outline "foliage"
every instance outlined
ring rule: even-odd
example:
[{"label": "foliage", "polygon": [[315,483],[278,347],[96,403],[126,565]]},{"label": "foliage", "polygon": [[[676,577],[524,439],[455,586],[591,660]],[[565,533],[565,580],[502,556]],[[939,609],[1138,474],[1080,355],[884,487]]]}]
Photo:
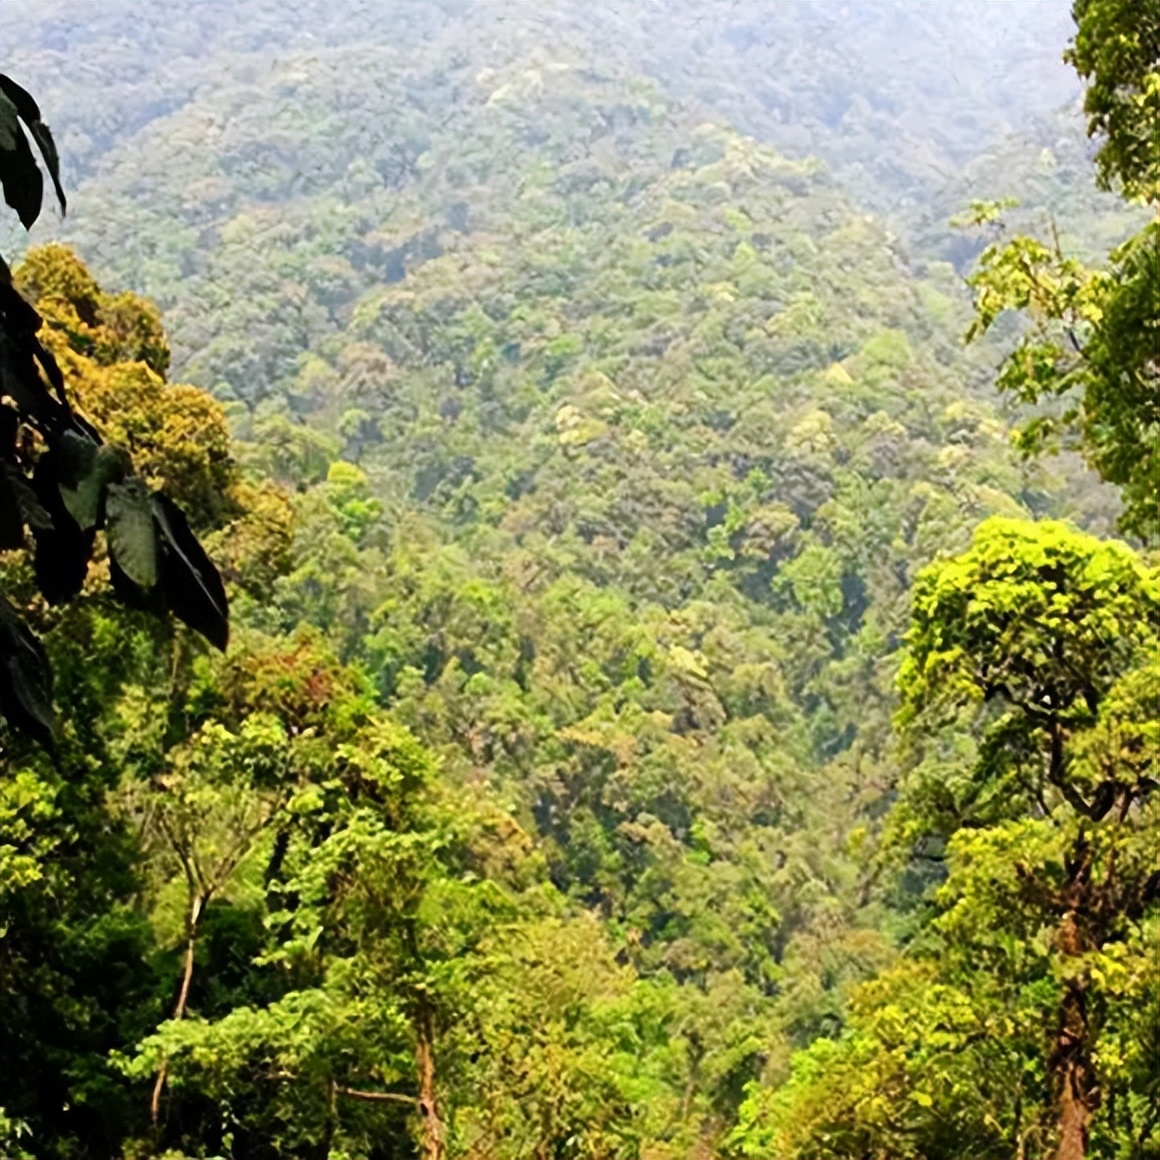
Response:
[{"label": "foliage", "polygon": [[[1088,763],[1071,762],[1065,750],[1072,737],[1096,726],[1106,700],[1126,674],[1156,665],[1155,641],[1160,621],[1160,597],[1156,579],[1124,544],[1099,542],[1060,524],[991,519],[977,528],[971,550],[952,562],[924,572],[916,581],[908,653],[898,673],[903,696],[900,725],[909,731],[921,722],[931,734],[965,706],[990,706],[980,743],[980,766],[972,792],[981,803],[997,798],[1006,810],[1031,809],[1057,791],[1072,808],[1098,822],[1127,795],[1143,793],[1148,782],[1136,782],[1113,761],[1111,775],[1102,781]],[[974,802],[955,801],[958,826],[972,815]]]},{"label": "foliage", "polygon": [[[1135,222],[1083,190],[1083,135],[1062,115],[975,157],[1001,125],[1034,51],[1025,17],[995,16],[971,39],[953,5],[829,14],[821,7],[299,5],[295,27],[273,6],[191,7],[171,22],[137,9],[95,9],[83,23],[46,0],[18,57],[50,87],[85,217],[68,231],[103,283],[152,294],[104,292],[69,249],[34,247],[14,275],[45,321],[38,338],[66,372],[79,409],[130,452],[142,483],[179,501],[223,573],[234,625],[224,657],[86,584],[75,602],[44,609],[27,555],[5,560],[12,602],[37,629],[70,715],[58,730],[59,766],[14,735],[0,768],[0,1015],[11,1064],[0,1077],[2,1147],[50,1158],[170,1156],[682,1160],[711,1154],[1043,1157],[1060,1134],[1064,1096],[1093,1154],[1148,1157],[1154,1150],[1154,939],[1155,576],[1127,545],[1099,541],[1116,518],[1116,495],[1078,467],[1021,461],[991,385],[1007,322],[966,351],[958,339],[970,312],[932,213],[958,196],[936,167],[1019,175],[1019,193],[1095,252]],[[994,78],[959,102],[941,77],[974,55]],[[1086,310],[1102,283],[1069,266],[1054,291]],[[68,61],[80,36],[110,82],[82,87]]]},{"label": "foliage", "polygon": [[1160,197],[1160,135],[1157,126],[1160,112],[1160,8],[1154,0],[1132,3],[1128,0],[1076,0],[1073,11],[1078,33],[1064,56],[1086,82],[1084,108],[1088,118],[1089,135],[1098,135],[1104,139],[1096,155],[1097,179],[1105,188],[1117,183],[1126,197],[1155,203]]},{"label": "foliage", "polygon": [[1160,259],[1160,228],[1154,223],[1112,253],[1109,271],[1093,271],[1030,238],[1022,237],[986,249],[970,281],[975,290],[977,317],[967,337],[985,333],[1004,310],[1027,310],[1033,323],[1005,362],[998,378],[998,387],[1028,405],[1058,397],[1066,400],[1063,412],[1034,417],[1020,433],[1020,444],[1029,454],[1057,446],[1061,436],[1069,438],[1102,477],[1121,488],[1125,507],[1122,526],[1144,539],[1154,539],[1160,519],[1156,483],[1160,465],[1157,454],[1160,415],[1156,404],[1158,378],[1156,347],[1160,301],[1154,272]]},{"label": "foliage", "polygon": [[[64,391],[64,378],[52,348],[37,337],[45,321],[19,293],[20,281],[0,259],[0,394],[11,402],[0,402],[0,551],[23,549],[28,527],[35,541],[34,570],[38,590],[51,605],[72,600],[84,586],[97,530],[105,529],[110,575],[115,590],[129,603],[172,612],[223,650],[228,638],[228,609],[220,577],[189,528],[182,510],[165,493],[152,491],[136,473],[123,448],[105,445],[96,427],[73,411]],[[66,253],[51,252],[27,269],[28,280],[47,298],[65,308],[50,318],[50,325],[69,333],[70,346],[91,349],[98,361],[141,361],[140,375],[163,373],[168,357],[155,311],[138,306],[132,295],[101,304],[96,284]],[[0,76],[0,150],[5,198],[28,229],[40,214],[44,182],[24,132],[36,142],[64,211],[56,146],[32,96],[5,76]],[[6,596],[0,593],[0,635],[5,660],[0,668],[0,713],[13,726],[53,749],[51,672],[45,652]]]},{"label": "foliage", "polygon": [[1158,981],[1145,950],[1155,931],[1159,874],[1150,835],[1156,823],[1156,695],[1142,674],[1156,671],[1157,579],[1125,545],[1101,542],[1060,524],[993,519],[979,526],[969,552],[927,568],[916,580],[913,620],[898,678],[902,699],[898,725],[914,744],[935,749],[964,710],[976,733],[975,759],[958,778],[946,765],[913,762],[892,822],[896,838],[921,854],[940,849],[949,873],[932,898],[935,916],[905,964],[858,989],[848,1030],[838,1042],[820,1041],[796,1058],[790,1082],[776,1091],[752,1088],[733,1138],[746,1155],[1046,1156],[1051,1155],[1149,1155],[1160,1140],[1150,1108],[1155,1079],[1136,1065],[1151,1048],[1140,1014],[1157,1003]]},{"label": "foliage", "polygon": [[[1157,498],[1160,374],[1156,351],[1160,328],[1160,291],[1155,274],[1160,258],[1160,226],[1154,221],[1110,253],[1107,270],[1093,270],[1064,255],[1057,234],[1052,248],[1024,235],[987,247],[969,281],[975,291],[976,318],[967,339],[987,332],[1005,310],[1025,311],[1031,323],[1003,364],[997,386],[1029,405],[1062,397],[1065,407],[1033,418],[1019,438],[1028,453],[1054,447],[1061,435],[1071,441],[1103,478],[1120,487],[1124,503],[1123,528],[1148,542],[1160,535],[1160,509]],[[1160,99],[1160,11],[1154,1],[1076,0],[1077,36],[1065,56],[1088,83],[1084,94],[1090,134],[1104,137],[1096,158],[1098,179],[1104,189],[1117,185],[1125,199],[1154,203],[1160,194],[1160,140],[1157,117]]]}]

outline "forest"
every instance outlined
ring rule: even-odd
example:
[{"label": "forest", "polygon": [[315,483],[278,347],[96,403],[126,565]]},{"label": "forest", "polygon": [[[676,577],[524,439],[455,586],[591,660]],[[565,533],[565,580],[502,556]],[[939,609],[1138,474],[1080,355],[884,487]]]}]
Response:
[{"label": "forest", "polygon": [[0,1160],[1160,1160],[1160,0],[632,0],[6,0],[0,13],[0,818]]}]

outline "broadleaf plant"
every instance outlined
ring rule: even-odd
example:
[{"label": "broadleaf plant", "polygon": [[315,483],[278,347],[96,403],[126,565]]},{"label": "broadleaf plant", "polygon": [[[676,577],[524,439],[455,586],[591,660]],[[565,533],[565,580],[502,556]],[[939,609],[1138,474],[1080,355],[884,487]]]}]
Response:
[{"label": "broadleaf plant", "polygon": [[[177,616],[222,651],[229,637],[228,601],[221,579],[175,503],[150,488],[123,449],[106,445],[97,430],[70,406],[59,365],[39,338],[42,317],[17,291],[8,264],[0,257],[0,551],[22,550],[33,540],[33,569],[39,592],[50,605],[71,601],[83,588],[99,530],[105,531],[113,589],[130,605]],[[35,143],[64,213],[66,206],[56,145],[33,97],[11,79],[0,74],[0,175],[5,199],[27,230],[43,209],[44,180],[30,143]],[[14,605],[0,594],[4,662],[0,668],[0,714],[11,726],[52,750],[51,672],[45,651]]]}]

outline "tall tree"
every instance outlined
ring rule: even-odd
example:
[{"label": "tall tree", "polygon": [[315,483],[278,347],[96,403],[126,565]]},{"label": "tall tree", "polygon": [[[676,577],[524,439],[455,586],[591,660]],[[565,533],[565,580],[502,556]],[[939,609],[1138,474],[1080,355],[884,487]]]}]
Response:
[{"label": "tall tree", "polygon": [[1058,1106],[1058,1160],[1080,1160],[1086,1153],[1092,1124],[1105,1088],[1097,1061],[1100,1026],[1092,959],[1123,939],[1156,900],[1156,859],[1141,851],[1141,831],[1153,817],[1147,803],[1159,787],[1155,746],[1156,696],[1149,684],[1159,659],[1160,585],[1128,548],[1115,543],[1105,544],[1057,524],[993,520],[981,526],[968,553],[924,570],[916,584],[908,651],[899,675],[904,731],[921,724],[929,734],[965,708],[975,708],[983,723],[969,789],[944,801],[952,833],[970,825],[990,798],[1002,794],[1004,813],[1051,819],[1069,835],[1057,866],[1024,873],[1024,905],[1039,906],[1044,924],[1054,919],[1053,945],[1062,984],[1047,1069]]},{"label": "tall tree", "polygon": [[1154,840],[1160,784],[1160,739],[1155,682],[1160,606],[1158,579],[1125,544],[1099,542],[1062,524],[993,519],[980,526],[967,553],[928,566],[916,580],[913,621],[899,677],[901,729],[912,757],[891,826],[903,848],[946,865],[947,877],[932,898],[934,915],[903,965],[860,989],[853,1002],[851,1032],[836,1044],[822,1039],[799,1057],[788,1085],[782,1091],[755,1089],[743,1110],[736,1144],[751,1156],[844,1158],[866,1156],[1082,1160],[1088,1154],[1150,1157],[1160,1142],[1154,1107],[1158,1090],[1150,1058],[1160,983],[1148,945],[1155,938],[1160,871]]}]

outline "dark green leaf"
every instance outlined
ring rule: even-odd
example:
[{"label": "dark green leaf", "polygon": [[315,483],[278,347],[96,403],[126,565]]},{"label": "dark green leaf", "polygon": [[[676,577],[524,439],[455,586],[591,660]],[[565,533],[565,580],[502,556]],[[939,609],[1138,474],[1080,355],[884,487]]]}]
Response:
[{"label": "dark green leaf", "polygon": [[177,617],[224,652],[228,644],[229,629],[227,596],[219,574],[190,529],[183,513],[173,502],[163,495],[155,495],[154,512],[161,538],[161,579],[168,606]]},{"label": "dark green leaf", "polygon": [[34,571],[41,593],[50,604],[56,605],[72,599],[79,593],[87,573],[94,537],[94,531],[83,531],[69,513],[63,502],[50,458],[45,455],[38,464],[32,481],[37,499],[50,518],[50,527],[32,528],[35,540]]},{"label": "dark green leaf", "polygon": [[43,197],[43,179],[25,135],[20,127],[15,106],[4,93],[0,91],[0,178],[6,203],[14,209],[26,229],[31,227],[39,215]]},{"label": "dark green leaf", "polygon": [[159,577],[158,539],[153,517],[152,497],[145,483],[138,477],[132,476],[119,483],[109,484],[106,495],[106,531],[111,556],[130,581],[146,592],[154,588]]},{"label": "dark green leaf", "polygon": [[59,482],[62,487],[77,488],[94,470],[100,445],[85,433],[71,429],[65,429],[58,438],[50,443],[50,450],[59,460]]},{"label": "dark green leaf", "polygon": [[51,752],[54,748],[52,732],[52,673],[44,649],[7,599],[0,594],[0,714],[15,728],[31,737]]},{"label": "dark green leaf", "polygon": [[6,334],[0,334],[0,389],[14,399],[23,414],[50,424],[59,412],[59,406],[53,399],[40,376],[32,359],[12,346]]},{"label": "dark green leaf", "polygon": [[[56,426],[67,417],[69,410],[64,393],[63,377],[53,357],[35,335],[41,324],[40,316],[23,298],[12,284],[10,271],[0,258],[0,391],[11,396],[23,412],[33,418],[43,427]],[[43,383],[42,372],[56,392],[59,402],[53,399]]]},{"label": "dark green leaf", "polygon": [[39,108],[30,94],[7,76],[0,74],[0,92],[10,100],[19,116],[25,123],[40,151],[51,178],[63,213],[66,208],[66,200],[60,180],[58,153],[50,129],[42,120]]},{"label": "dark green leaf", "polygon": [[84,531],[100,525],[106,486],[125,477],[127,464],[125,454],[117,449],[98,445],[85,434],[70,429],[66,431],[52,453],[58,457],[59,488],[65,507]]},{"label": "dark green leaf", "polygon": [[110,554],[109,561],[111,587],[119,599],[130,608],[158,615],[165,611],[158,598],[159,589],[144,590],[129,578],[114,558]]},{"label": "dark green leaf", "polygon": [[3,482],[6,494],[11,494],[17,505],[17,515],[20,523],[38,529],[50,529],[53,525],[51,516],[39,502],[35,492],[28,481],[13,464],[5,463],[2,467]]}]

